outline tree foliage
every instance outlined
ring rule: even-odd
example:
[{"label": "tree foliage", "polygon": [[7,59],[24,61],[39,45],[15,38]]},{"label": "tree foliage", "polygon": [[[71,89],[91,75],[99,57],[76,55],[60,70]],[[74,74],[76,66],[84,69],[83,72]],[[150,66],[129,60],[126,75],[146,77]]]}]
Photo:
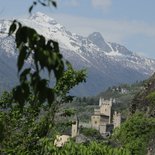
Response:
[{"label": "tree foliage", "polygon": [[[52,70],[53,71],[57,81],[63,74],[64,70],[64,64],[62,56],[59,51],[59,48],[58,43],[52,40],[46,40],[44,36],[38,34],[34,29],[24,26],[22,26],[20,22],[14,21],[10,27],[9,34],[10,35],[14,33],[15,31],[15,38],[16,46],[19,52],[19,54],[17,62],[18,73],[20,78],[20,85],[14,88],[13,93],[13,94],[15,101],[19,103],[22,108],[31,93],[35,96],[34,101],[34,103],[36,99],[40,102],[42,103],[47,102],[50,106],[54,99],[54,94],[53,89],[49,87],[50,78],[50,74]],[[31,59],[31,64],[34,67],[24,67],[24,65],[25,61]],[[47,71],[49,75],[48,79],[46,78],[42,78],[41,74],[43,70]]]},{"label": "tree foliage", "polygon": [[34,0],[33,3],[29,8],[29,13],[31,13],[34,7],[39,4],[45,7],[54,6],[56,9],[57,5],[57,4],[55,0]]},{"label": "tree foliage", "polygon": [[136,112],[140,111],[144,111],[142,112],[147,113],[148,116],[155,117],[155,111],[154,100],[153,102],[154,98],[153,95],[154,97],[155,83],[155,75],[154,73],[151,77],[143,82],[143,89],[137,93],[133,99],[131,104],[130,107],[130,113],[133,114]]},{"label": "tree foliage", "polygon": [[70,141],[61,148],[53,146],[52,145],[48,139],[45,140],[41,142],[45,144],[44,153],[44,154],[61,155],[131,155],[130,151],[126,149],[120,148],[113,148],[109,146],[104,143],[100,143],[94,142],[94,141],[90,143],[85,145],[86,144],[78,144],[74,142]]},{"label": "tree foliage", "polygon": [[[36,101],[34,105],[34,98],[35,98],[33,94],[27,99],[24,106],[21,111],[21,106],[13,100],[12,99],[13,93],[4,92],[2,96],[1,95],[0,106],[0,138],[1,142],[0,147],[2,152],[0,153],[13,154],[16,152],[16,154],[23,154],[27,152],[29,154],[40,154],[41,149],[43,149],[43,145],[40,141],[42,138],[42,140],[47,138],[52,139],[55,137],[57,130],[55,130],[55,124],[54,126],[55,119],[55,115],[60,105],[66,101],[69,101],[68,96],[65,92],[59,94],[60,91],[61,93],[61,88],[64,89],[61,87],[55,87],[55,94],[57,94],[60,96],[55,97],[55,99],[50,106],[45,102],[41,104],[38,100]],[[72,71],[74,71],[73,77],[69,74],[70,80],[69,78],[64,78],[66,82],[72,81],[73,80],[78,81],[78,76],[75,77],[74,78],[75,72],[72,68]],[[75,81],[74,83],[70,82],[71,84],[68,89],[66,87],[66,89],[68,93],[70,87],[75,87],[73,86],[77,84]],[[67,115],[72,114],[72,111],[66,110],[65,112]],[[68,70],[66,70],[64,76],[68,77],[68,73],[67,75]],[[84,73],[83,76],[83,80],[85,76],[85,74]],[[77,72],[76,70],[77,74],[78,75],[78,70]]]},{"label": "tree foliage", "polygon": [[[54,138],[55,134],[54,125],[55,118],[55,114],[58,109],[59,105],[65,102],[71,101],[72,98],[69,94],[70,89],[77,85],[81,82],[85,81],[85,70],[77,71],[74,70],[69,62],[66,62],[60,52],[58,43],[53,40],[52,39],[48,40],[43,36],[37,33],[35,29],[22,25],[19,21],[14,20],[11,25],[9,31],[9,35],[13,35],[15,38],[15,42],[17,50],[19,53],[17,60],[17,65],[19,80],[19,85],[14,88],[11,92],[4,92],[0,100],[0,141],[1,139],[0,148],[0,154],[40,154],[42,148],[42,144],[39,140],[46,138]],[[30,13],[35,5],[40,4],[44,6],[48,6],[51,4],[56,7],[55,1],[51,0],[37,0],[33,2],[33,6],[28,9]],[[53,82],[51,86],[51,78]]]},{"label": "tree foliage", "polygon": [[131,154],[136,155],[146,155],[149,142],[154,135],[155,133],[155,119],[153,118],[146,117],[144,114],[140,113],[137,113],[131,117],[126,121],[122,124],[120,129],[116,129],[113,135],[114,141],[118,143],[118,145],[129,150],[130,150]]}]

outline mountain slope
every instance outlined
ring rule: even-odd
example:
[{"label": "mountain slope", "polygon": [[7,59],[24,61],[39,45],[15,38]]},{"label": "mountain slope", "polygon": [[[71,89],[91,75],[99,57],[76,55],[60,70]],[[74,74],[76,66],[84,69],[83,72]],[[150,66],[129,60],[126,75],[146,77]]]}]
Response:
[{"label": "mountain slope", "polygon": [[13,37],[9,37],[5,35],[0,35],[0,93],[5,90],[11,89],[15,84],[16,83],[18,82],[17,75],[16,59],[17,57],[15,50],[14,38]]},{"label": "mountain slope", "polygon": [[[45,36],[48,39],[53,39],[59,42],[60,48],[62,53],[64,57],[70,61],[76,69],[87,68],[88,74],[87,82],[79,86],[73,90],[73,94],[86,96],[89,95],[94,95],[106,88],[110,86],[115,85],[122,83],[131,83],[137,80],[142,80],[146,78],[152,74],[155,68],[155,60],[143,57],[140,56],[130,51],[125,47],[116,43],[107,42],[102,36],[99,32],[95,32],[86,37],[81,36],[73,33],[65,29],[66,28],[55,21],[55,20],[42,13],[37,13],[26,19],[19,19],[24,24],[34,28],[41,34]],[[15,60],[16,56],[14,48],[14,44],[3,43],[5,48],[1,50],[0,48],[0,52],[10,59],[9,63],[14,62],[15,65]],[[0,29],[7,32],[9,25],[9,21],[2,20],[0,23]],[[1,39],[5,36],[0,35]],[[0,41],[0,47],[3,45]],[[10,68],[10,71],[15,69]],[[0,71],[0,75],[2,74]]]}]

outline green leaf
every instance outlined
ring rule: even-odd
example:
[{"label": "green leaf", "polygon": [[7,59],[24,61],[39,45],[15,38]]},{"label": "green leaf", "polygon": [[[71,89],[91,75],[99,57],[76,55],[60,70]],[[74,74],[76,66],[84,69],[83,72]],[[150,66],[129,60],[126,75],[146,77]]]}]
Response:
[{"label": "green leaf", "polygon": [[28,68],[24,70],[20,75],[20,82],[23,82],[27,81],[27,80],[26,76],[30,73],[31,69],[32,68]]},{"label": "green leaf", "polygon": [[9,29],[9,35],[13,34],[15,31],[17,26],[16,25],[16,20],[14,20]]},{"label": "green leaf", "polygon": [[75,109],[66,109],[64,112],[65,117],[66,116],[70,116],[69,117],[73,115],[75,115]]},{"label": "green leaf", "polygon": [[57,3],[54,1],[52,1],[52,5],[56,8],[57,7]]},{"label": "green leaf", "polygon": [[17,62],[18,71],[19,73],[22,68],[24,64],[25,59],[26,60],[27,53],[26,50],[27,52],[27,47],[26,46],[22,46],[20,49],[20,50]]},{"label": "green leaf", "polygon": [[31,5],[29,8],[29,13],[31,13],[33,9],[34,5]]},{"label": "green leaf", "polygon": [[59,52],[59,46],[58,42],[52,41],[54,48],[55,51],[53,52]]},{"label": "green leaf", "polygon": [[23,107],[25,101],[23,97],[22,92],[21,86],[18,86],[14,88],[13,91],[13,97],[16,102],[20,104],[21,107]]},{"label": "green leaf", "polygon": [[43,6],[47,6],[45,3],[40,1],[40,4]]},{"label": "green leaf", "polygon": [[37,5],[37,2],[35,1],[34,0],[33,5]]},{"label": "green leaf", "polygon": [[51,106],[52,102],[53,104],[54,98],[54,93],[53,89],[49,88],[47,90],[47,97],[49,106]]}]

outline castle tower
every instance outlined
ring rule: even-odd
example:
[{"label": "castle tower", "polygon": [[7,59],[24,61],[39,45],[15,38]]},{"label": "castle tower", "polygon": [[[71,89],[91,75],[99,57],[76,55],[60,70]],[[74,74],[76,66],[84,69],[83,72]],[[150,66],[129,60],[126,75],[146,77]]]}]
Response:
[{"label": "castle tower", "polygon": [[106,116],[110,119],[107,120],[109,121],[105,123],[111,123],[112,115],[112,99],[109,100],[105,100],[103,101],[102,99],[102,105],[100,107],[100,115],[105,116]]},{"label": "castle tower", "polygon": [[101,98],[100,96],[99,103],[99,108],[104,102],[104,98]]},{"label": "castle tower", "polygon": [[94,108],[94,113],[91,117],[91,127],[96,129],[102,134],[106,136],[105,134],[111,134],[113,129],[114,128],[119,127],[121,123],[121,113],[119,113],[115,112],[113,116],[113,121],[112,118],[112,107],[114,102],[114,104],[116,103],[115,99],[105,100],[102,98],[100,98],[99,101],[99,107],[95,109]]},{"label": "castle tower", "polygon": [[121,113],[119,113],[115,111],[113,116],[113,120],[114,128],[119,127],[120,127],[121,123]]},{"label": "castle tower", "polygon": [[71,136],[72,138],[77,136],[78,134],[79,136],[79,120],[77,116],[76,119],[76,120],[74,124],[72,124],[72,131]]}]

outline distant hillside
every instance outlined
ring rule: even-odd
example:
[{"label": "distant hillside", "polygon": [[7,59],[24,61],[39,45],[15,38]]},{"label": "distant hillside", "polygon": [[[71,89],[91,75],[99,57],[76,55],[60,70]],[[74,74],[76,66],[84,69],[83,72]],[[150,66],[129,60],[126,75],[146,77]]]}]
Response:
[{"label": "distant hillside", "polygon": [[155,117],[155,74],[146,80],[132,84],[122,84],[118,86],[109,87],[107,90],[100,93],[96,96],[88,97],[78,97],[74,99],[73,103],[68,103],[62,106],[63,109],[67,108],[71,108],[76,110],[77,115],[79,116],[80,120],[87,121],[89,121],[94,109],[98,106],[99,102],[99,98],[101,97],[105,99],[109,99],[111,98],[115,99],[115,104],[113,104],[113,109],[122,113],[123,117],[127,117],[130,114],[132,114],[138,111],[148,114],[148,116]]},{"label": "distant hillside", "polygon": [[129,108],[136,94],[138,94],[138,92],[144,89],[143,85],[145,82],[146,81],[142,81],[129,85],[131,84],[122,84],[118,86],[109,87],[107,90],[102,92],[96,96],[88,97],[76,97],[72,104],[68,103],[66,104],[61,108],[70,108],[75,109],[77,114],[80,119],[81,120],[85,121],[89,121],[90,120],[90,116],[93,114],[94,108],[96,108],[98,106],[99,102],[99,98],[101,97],[105,99],[109,99],[111,98],[115,99],[115,104],[113,104],[113,109],[122,113],[123,117],[127,117],[127,116],[129,113]]},{"label": "distant hillside", "polygon": [[138,111],[143,112],[145,112],[148,116],[155,117],[155,74],[153,74],[148,80],[147,79],[143,85],[143,89],[137,93],[133,99],[130,109],[131,114],[132,114]]},{"label": "distant hillside", "polygon": [[143,90],[144,86],[143,88],[143,83],[145,83],[145,81],[141,81],[143,82],[139,82],[129,85],[131,84],[122,84],[118,86],[109,87],[106,91],[100,93],[97,97],[102,97],[106,99],[110,99],[111,98],[115,99],[116,104],[114,104],[114,109],[116,109],[118,111],[126,110],[130,105],[134,97],[139,91]]}]

